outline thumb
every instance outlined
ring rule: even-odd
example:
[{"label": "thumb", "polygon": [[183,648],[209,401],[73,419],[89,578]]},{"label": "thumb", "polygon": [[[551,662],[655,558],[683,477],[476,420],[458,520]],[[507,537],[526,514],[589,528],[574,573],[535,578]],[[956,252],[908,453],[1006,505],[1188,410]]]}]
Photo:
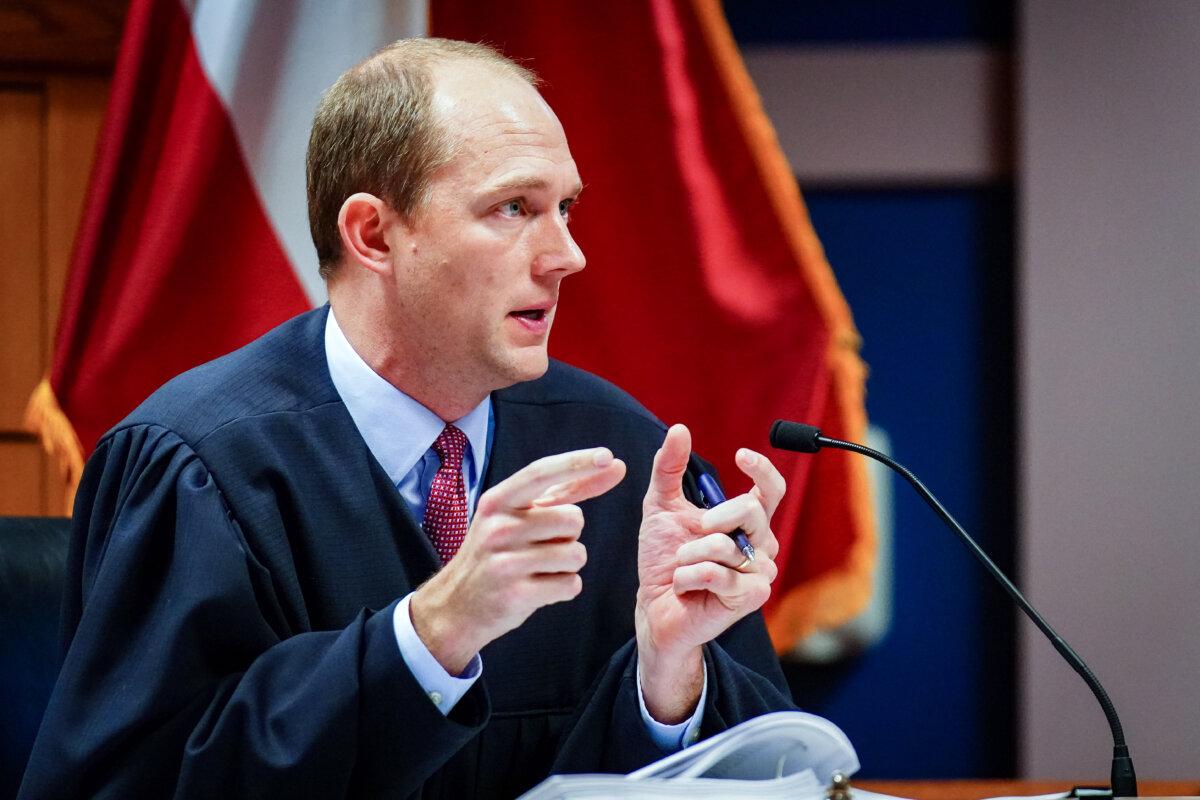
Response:
[{"label": "thumb", "polygon": [[671,426],[661,447],[655,456],[646,501],[650,503],[663,503],[682,497],[682,478],[686,471],[691,451],[692,440],[689,429],[680,423]]}]

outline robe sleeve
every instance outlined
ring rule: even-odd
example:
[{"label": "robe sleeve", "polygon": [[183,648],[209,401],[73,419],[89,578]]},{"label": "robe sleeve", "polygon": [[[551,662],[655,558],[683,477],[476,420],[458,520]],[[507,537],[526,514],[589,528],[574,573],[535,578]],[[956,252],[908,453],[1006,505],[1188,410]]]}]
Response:
[{"label": "robe sleeve", "polygon": [[78,494],[64,610],[65,659],[26,773],[21,798],[171,796],[180,797],[405,796],[418,791],[423,781],[481,730],[491,711],[483,687],[474,687],[446,718],[426,697],[400,657],[392,628],[392,608],[362,612],[342,630],[294,633],[277,600],[270,575],[256,559],[237,520],[200,457],[174,433],[151,425],[117,430],[99,446],[86,471]]}]

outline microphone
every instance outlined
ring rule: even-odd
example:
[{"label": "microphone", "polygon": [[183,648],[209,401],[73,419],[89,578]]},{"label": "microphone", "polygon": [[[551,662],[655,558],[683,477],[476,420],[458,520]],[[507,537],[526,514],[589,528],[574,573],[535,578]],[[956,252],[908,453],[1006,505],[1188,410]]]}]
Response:
[{"label": "microphone", "polygon": [[963,543],[1051,643],[1059,653],[1085,682],[1101,706],[1110,728],[1114,745],[1110,779],[1112,797],[1137,797],[1137,787],[1134,767],[1115,708],[1099,681],[1081,658],[1032,606],[1011,581],[913,473],[888,456],[869,447],[824,436],[815,426],[784,420],[776,420],[771,427],[769,438],[772,446],[779,449],[805,453],[815,453],[824,447],[850,451],[879,461],[904,477],[947,526],[957,534]]}]

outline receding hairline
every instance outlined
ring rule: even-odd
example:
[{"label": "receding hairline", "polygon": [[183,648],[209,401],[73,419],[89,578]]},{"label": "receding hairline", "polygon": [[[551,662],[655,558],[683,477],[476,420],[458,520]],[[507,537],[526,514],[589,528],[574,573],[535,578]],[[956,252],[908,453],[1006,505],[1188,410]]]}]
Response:
[{"label": "receding hairline", "polygon": [[350,73],[368,72],[387,66],[415,68],[424,71],[432,81],[435,77],[434,69],[439,66],[458,63],[472,65],[490,69],[497,75],[517,79],[537,89],[541,86],[541,81],[535,72],[503,54],[499,50],[484,42],[474,43],[433,37],[398,40],[382,48],[349,70]]},{"label": "receding hairline", "polygon": [[531,88],[548,110],[553,113],[540,92],[542,81],[535,72],[508,57],[486,42],[474,43],[434,37],[402,39],[386,46],[353,68],[350,72],[395,68],[420,70],[430,91],[428,111],[431,124],[441,130],[439,156],[426,178],[458,158],[465,143],[460,132],[456,130],[452,110],[438,107],[439,98],[455,98],[449,85],[467,78],[459,69],[476,70],[492,77],[511,81]]}]

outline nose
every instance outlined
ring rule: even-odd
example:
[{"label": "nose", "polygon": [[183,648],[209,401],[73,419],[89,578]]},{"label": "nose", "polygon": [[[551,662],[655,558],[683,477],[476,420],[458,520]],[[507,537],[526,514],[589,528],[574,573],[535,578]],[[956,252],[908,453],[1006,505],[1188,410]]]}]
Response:
[{"label": "nose", "polygon": [[582,270],[586,264],[585,256],[571,234],[566,219],[558,213],[544,215],[538,253],[534,260],[534,273],[540,275],[559,273],[556,277],[561,278]]}]

